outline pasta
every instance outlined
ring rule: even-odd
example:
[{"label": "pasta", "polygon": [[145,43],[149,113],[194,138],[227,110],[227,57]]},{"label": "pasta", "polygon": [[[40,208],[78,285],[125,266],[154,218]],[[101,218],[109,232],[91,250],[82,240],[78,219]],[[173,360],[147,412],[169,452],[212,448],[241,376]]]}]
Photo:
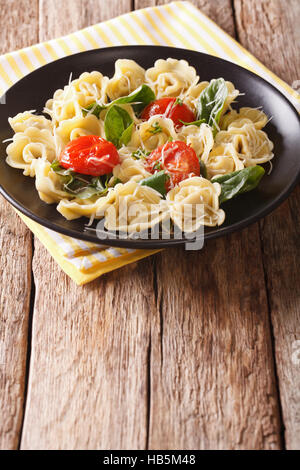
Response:
[{"label": "pasta", "polygon": [[36,159],[48,160],[51,163],[56,157],[55,141],[54,137],[48,129],[40,129],[37,127],[26,127],[23,132],[18,132],[14,135],[12,143],[9,144],[6,150],[7,152],[7,156],[6,160],[9,165],[15,168],[22,169],[25,176],[29,176],[33,177],[35,175],[35,171],[32,162]]},{"label": "pasta", "polygon": [[167,194],[167,201],[170,211],[170,215],[179,228],[186,232],[194,232],[202,225],[213,226],[222,224],[225,218],[225,214],[223,210],[219,208],[219,197],[221,190],[219,183],[212,183],[202,177],[191,177],[181,182]]},{"label": "pasta", "polygon": [[171,139],[176,139],[177,135],[175,131],[173,122],[172,120],[158,115],[152,117],[146,122],[141,123],[139,127],[134,134],[131,141],[132,145],[137,148],[140,146],[150,151],[164,144]]},{"label": "pasta", "polygon": [[184,126],[181,131],[178,135],[179,138],[183,140],[194,149],[198,157],[202,159],[205,163],[207,160],[210,152],[214,144],[214,140],[212,132],[209,126],[202,123],[200,127],[194,125]]},{"label": "pasta", "polygon": [[[146,70],[133,60],[123,59],[116,60],[114,76],[110,78],[97,71],[85,72],[54,93],[53,97],[46,102],[43,115],[39,115],[33,110],[22,112],[8,119],[14,134],[6,149],[6,161],[11,167],[22,170],[25,176],[35,177],[35,186],[42,201],[48,204],[57,204],[57,211],[68,220],[84,217],[103,221],[103,230],[124,232],[131,236],[172,222],[178,230],[191,234],[203,226],[213,227],[221,225],[225,219],[222,203],[238,194],[255,188],[264,173],[261,164],[271,161],[274,155],[273,144],[263,129],[268,124],[268,116],[259,108],[242,107],[238,110],[232,107],[239,94],[234,84],[221,78],[201,82],[195,69],[186,60],[157,59],[153,66]],[[223,186],[227,177],[231,185]]]},{"label": "pasta", "polygon": [[118,184],[113,191],[115,197],[114,202],[105,210],[105,227],[109,230],[117,230],[130,233],[135,232],[142,231],[155,225],[161,221],[166,215],[166,206],[165,202],[161,200],[161,195],[156,191],[149,187],[140,185],[134,181],[130,181],[124,184]]},{"label": "pasta", "polygon": [[159,59],[155,62],[154,67],[147,70],[145,75],[146,81],[153,89],[157,98],[166,97],[177,97],[183,94],[193,85],[197,83],[199,77],[197,76],[194,68],[190,66],[185,60],[179,60],[168,58],[167,60]]},{"label": "pasta", "polygon": [[136,63],[135,61],[126,59],[118,59],[115,64],[115,73],[112,79],[109,81],[108,86],[106,91],[110,99],[113,100],[121,96],[124,96],[129,94],[134,90],[138,88],[141,84],[145,82],[145,70]]},{"label": "pasta", "polygon": [[230,125],[228,130],[219,132],[216,137],[216,143],[232,143],[241,160],[242,160],[245,166],[252,166],[270,161],[274,155],[272,151],[273,149],[273,144],[269,139],[266,133],[260,130],[257,130],[254,123],[245,121],[241,127],[233,127],[233,124]]},{"label": "pasta", "polygon": [[220,126],[222,130],[227,130],[229,126],[234,127],[240,127],[246,123],[254,123],[256,129],[261,130],[268,123],[268,119],[265,113],[259,109],[255,109],[247,107],[243,107],[238,111],[232,110],[224,116],[221,120],[221,126]]}]

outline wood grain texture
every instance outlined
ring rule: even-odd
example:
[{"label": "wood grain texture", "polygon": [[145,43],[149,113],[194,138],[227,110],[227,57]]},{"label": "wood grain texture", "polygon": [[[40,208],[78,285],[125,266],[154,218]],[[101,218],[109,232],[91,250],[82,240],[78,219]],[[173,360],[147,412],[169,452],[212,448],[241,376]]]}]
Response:
[{"label": "wood grain texture", "polygon": [[151,324],[156,314],[154,298],[151,260],[147,260],[105,276],[84,287],[75,287],[73,282],[62,272],[40,243],[36,242],[33,269],[37,292],[34,311],[31,360],[27,401],[21,449],[145,449],[147,439],[148,361]]},{"label": "wood grain texture", "polygon": [[[238,234],[208,243],[200,253],[171,250],[109,274],[84,287],[76,287],[60,269],[40,242],[35,240],[33,273],[36,290],[33,321],[29,383],[21,445],[21,449],[196,449],[277,449],[281,447],[281,425],[272,353],[271,332],[275,338],[276,360],[288,448],[299,448],[299,366],[292,363],[295,339],[299,339],[299,292],[296,288],[299,230],[299,195],[295,194],[259,227],[255,225]],[[9,360],[9,374],[0,378],[1,408],[4,426],[0,431],[2,448],[16,448],[22,420],[25,360],[29,304],[31,247],[30,234],[16,218],[7,220],[7,212],[0,221],[5,285],[1,298],[5,328],[0,329],[1,338],[0,349]],[[64,16],[58,0],[39,0],[39,29],[36,8],[38,1],[31,2],[29,18],[35,26],[20,39],[16,27],[26,10],[22,2],[0,0],[1,13],[8,15],[7,50],[34,43],[33,34],[43,41],[129,11],[133,3],[138,8],[169,2],[149,0],[112,0],[108,2],[75,0],[64,2]],[[296,44],[298,32],[293,31],[293,15],[285,11],[278,0],[249,2],[234,0],[239,39],[264,62],[285,78],[283,65],[284,47],[288,35]],[[234,21],[230,0],[199,0],[193,2],[230,34],[235,36]],[[288,45],[288,58],[297,62],[288,66],[288,77],[292,80],[299,77],[299,62],[293,45]],[[254,28],[266,37],[265,53],[254,32]],[[276,43],[278,58],[271,57],[272,41]],[[296,0],[288,0],[290,4],[298,16]],[[7,10],[7,3],[14,5],[17,15]],[[275,36],[279,26],[283,32],[281,40]],[[275,2],[271,10],[262,5]],[[270,328],[269,308],[272,316],[272,332]],[[261,257],[261,240],[265,249]]]},{"label": "wood grain texture", "polygon": [[[148,260],[107,275],[80,289],[61,271],[42,245],[36,240],[33,268],[36,291],[33,325],[31,362],[28,394],[21,446],[22,449],[116,449],[145,448],[147,444],[148,400],[148,369],[151,321],[156,314],[153,285],[153,270],[152,261]],[[87,21],[78,14],[76,22],[71,24],[68,18],[59,16],[53,5],[49,9],[49,2],[42,2],[39,16],[47,15],[47,20],[41,20],[41,24],[47,25],[41,33],[48,37],[85,26]],[[119,3],[114,1],[100,9],[99,2],[86,3],[88,21],[92,23],[116,14]],[[83,2],[68,2],[67,8],[81,8]],[[130,7],[130,2],[123,2],[120,14]],[[58,21],[61,26],[54,26]]]},{"label": "wood grain texture", "polygon": [[[190,0],[190,2],[200,9],[205,14],[211,18],[229,34],[233,36],[235,35],[235,31],[233,18],[231,4],[231,0]],[[168,0],[134,0],[134,5],[136,9],[149,7],[152,6],[163,5],[171,2]]]},{"label": "wood grain texture", "polygon": [[[31,281],[32,238],[31,233],[18,217],[13,209],[1,196],[0,205],[0,244],[1,260],[0,329],[0,449],[17,449],[23,416],[26,373],[26,364],[29,316]],[[0,0],[1,41],[0,46],[1,54],[36,42],[38,37],[38,15],[37,2],[33,1],[29,6],[26,0],[10,0],[9,2]]]},{"label": "wood grain texture", "polygon": [[[265,269],[275,344],[276,361],[285,431],[286,448],[291,449],[300,449],[300,363],[298,359],[299,355],[300,327],[300,286],[299,264],[300,250],[299,239],[300,217],[300,191],[298,187],[284,204],[261,222],[261,234],[263,245],[263,261]],[[300,77],[300,59],[299,55],[300,33],[298,26],[300,19],[300,3],[296,0],[289,0],[284,2],[277,0],[260,2],[235,0],[238,34],[240,39],[246,47],[276,73],[291,84]]]},{"label": "wood grain texture", "polygon": [[31,0],[29,3],[28,0],[0,0],[0,16],[1,32],[0,53],[2,54],[34,44],[38,42],[38,8],[39,0]]},{"label": "wood grain texture", "polygon": [[39,0],[40,8],[39,31],[40,40],[46,40],[68,34],[77,30],[131,11],[131,0],[111,0],[107,1],[91,0],[64,0],[63,5],[63,14],[60,0]]},{"label": "wood grain texture", "polygon": [[153,449],[276,449],[280,447],[280,426],[276,388],[274,378],[267,303],[261,259],[253,256],[253,246],[258,247],[258,227],[254,226],[238,234],[207,243],[204,250],[198,253],[170,250],[160,255],[157,270],[158,302],[161,312],[161,323],[154,328],[152,336],[150,432],[149,447]]},{"label": "wood grain texture", "polygon": [[[159,322],[152,331],[150,425],[149,432],[149,449],[275,449],[281,446],[278,404],[273,364],[267,300],[263,268],[260,259],[261,252],[258,224],[240,234],[210,242],[201,253],[187,253],[182,250],[170,250],[158,256],[157,270],[158,304],[161,313]],[[201,4],[215,21],[232,35],[234,22],[232,12],[228,15],[229,2],[204,2],[195,2]],[[252,256],[253,245],[256,247],[257,257]],[[143,6],[152,3],[143,1]]]}]

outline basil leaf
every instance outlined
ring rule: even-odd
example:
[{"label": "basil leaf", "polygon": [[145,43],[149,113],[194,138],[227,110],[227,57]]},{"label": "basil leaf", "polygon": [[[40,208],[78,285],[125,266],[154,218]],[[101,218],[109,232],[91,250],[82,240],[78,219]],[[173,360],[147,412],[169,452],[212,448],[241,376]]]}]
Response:
[{"label": "basil leaf", "polygon": [[200,127],[201,124],[206,122],[205,119],[202,119],[191,122],[185,122],[179,119],[179,120],[182,124],[186,126],[190,125],[194,125]]},{"label": "basil leaf", "polygon": [[62,178],[62,183],[64,191],[65,191],[77,198],[84,199],[90,198],[95,195],[103,195],[107,193],[108,187],[108,182],[111,176],[112,175],[106,175],[102,177],[93,177],[74,172],[72,169],[66,169],[60,166],[59,162],[56,160],[51,164],[51,168]]},{"label": "basil leaf", "polygon": [[203,176],[206,180],[208,175],[207,173],[207,169],[205,163],[204,164],[203,160],[199,159],[200,165],[200,172],[201,176]]},{"label": "basil leaf", "polygon": [[132,128],[128,133],[124,135],[124,131],[129,127],[130,127],[133,121],[128,112],[119,106],[113,104],[109,109],[105,117],[104,126],[105,134],[108,141],[112,142],[118,149],[122,143],[122,138],[128,139],[128,135],[130,131],[129,141],[131,136]]},{"label": "basil leaf", "polygon": [[166,188],[165,184],[169,177],[165,172],[164,170],[161,171],[156,173],[145,179],[140,182],[141,185],[145,185],[150,187],[157,191],[158,192],[163,196],[167,195],[166,194]]},{"label": "basil leaf", "polygon": [[133,110],[138,114],[151,102],[155,100],[155,95],[152,89],[148,85],[143,84],[138,88],[126,97],[122,97],[118,98],[111,103],[116,104],[132,104]]},{"label": "basil leaf", "polygon": [[207,87],[201,93],[197,103],[197,120],[204,120],[212,129],[214,135],[216,134],[222,111],[224,107],[225,101],[228,95],[228,92],[225,80],[222,78],[217,79],[212,79]]},{"label": "basil leaf", "polygon": [[120,145],[124,145],[126,146],[129,142],[131,138],[133,129],[134,122],[133,122],[126,128],[128,129],[125,129],[120,138]]},{"label": "basil leaf", "polygon": [[70,176],[73,174],[73,170],[69,169],[66,169],[61,166],[58,160],[54,160],[51,165],[51,168],[58,174],[62,176]]},{"label": "basil leaf", "polygon": [[84,108],[82,108],[83,115],[84,117],[87,116],[88,112],[92,110],[91,114],[95,115],[98,119],[102,110],[106,109],[107,106],[105,105],[100,105],[95,102],[91,103],[91,104]]},{"label": "basil leaf", "polygon": [[212,178],[211,182],[218,182],[221,186],[221,193],[219,199],[220,204],[238,195],[252,190],[256,188],[259,183],[265,172],[264,168],[258,165],[251,167],[224,175],[216,176]]}]

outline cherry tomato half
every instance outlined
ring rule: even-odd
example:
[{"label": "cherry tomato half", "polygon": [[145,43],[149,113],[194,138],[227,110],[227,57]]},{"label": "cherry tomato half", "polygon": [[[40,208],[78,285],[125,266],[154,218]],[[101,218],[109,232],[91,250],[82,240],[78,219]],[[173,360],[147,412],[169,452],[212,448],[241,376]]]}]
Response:
[{"label": "cherry tomato half", "polygon": [[147,158],[145,167],[151,174],[164,169],[170,178],[166,183],[166,188],[168,192],[171,189],[176,185],[189,177],[196,176],[200,176],[200,165],[198,157],[192,147],[181,141],[171,141],[173,142],[168,142],[154,150]]},{"label": "cherry tomato half", "polygon": [[141,117],[144,120],[148,120],[152,116],[159,114],[163,114],[165,117],[169,118],[174,121],[175,128],[179,128],[183,126],[183,123],[180,121],[187,122],[192,122],[196,120],[196,118],[194,114],[188,106],[179,100],[175,98],[169,97],[165,97],[152,102],[143,110]]},{"label": "cherry tomato half", "polygon": [[98,136],[94,135],[88,135],[86,136],[82,136],[69,142],[60,155],[59,159],[61,166],[67,169],[71,169],[79,173],[87,175],[98,176],[111,173],[114,166],[120,163],[120,158],[117,149],[113,144]]}]

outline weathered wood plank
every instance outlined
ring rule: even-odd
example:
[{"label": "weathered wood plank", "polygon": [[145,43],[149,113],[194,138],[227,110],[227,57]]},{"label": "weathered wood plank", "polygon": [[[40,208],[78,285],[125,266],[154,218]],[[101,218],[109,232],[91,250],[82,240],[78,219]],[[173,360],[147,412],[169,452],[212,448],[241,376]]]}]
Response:
[{"label": "weathered wood plank", "polygon": [[152,355],[150,431],[149,446],[153,449],[275,449],[280,447],[280,424],[273,367],[268,315],[268,308],[260,257],[253,256],[253,246],[259,247],[258,227],[256,225],[240,233],[208,243],[200,253],[186,252],[182,250],[169,251],[161,255],[157,267],[158,303],[161,309],[161,322],[152,333]]},{"label": "weathered wood plank", "polygon": [[[231,5],[231,0],[190,0],[190,2],[200,9],[205,14],[216,21],[227,33],[233,36],[235,35],[235,31]],[[171,0],[134,0],[135,9],[143,8],[152,6],[168,4]]]},{"label": "weathered wood plank", "polygon": [[[17,449],[19,441],[23,415],[25,381],[26,377],[26,365],[31,279],[32,240],[31,233],[20,220],[10,205],[1,196],[0,209],[1,293],[0,306],[0,434],[0,449]],[[37,21],[38,15],[37,2],[28,2],[24,0],[14,0],[8,1],[0,0],[0,9],[1,38],[0,49],[1,54],[29,45],[37,41],[38,33]]]},{"label": "weathered wood plank", "polygon": [[[36,240],[33,269],[36,286],[36,297],[33,322],[32,349],[28,394],[21,447],[25,449],[58,449],[145,448],[147,440],[148,400],[148,367],[151,321],[156,314],[153,285],[153,269],[151,259],[108,275],[82,288],[76,287],[58,267],[41,244]],[[60,10],[54,9],[54,2],[41,2],[41,39],[68,32],[128,10],[131,2],[97,2],[65,2],[64,11],[70,12],[62,16]],[[81,17],[83,6],[89,11]],[[71,24],[68,17],[75,10]]]},{"label": "weathered wood plank", "polygon": [[[1,270],[0,354],[0,449],[16,449],[19,442],[23,416],[25,382],[26,378],[26,363],[30,301],[31,279],[32,240],[31,233],[20,220],[10,205],[1,196],[0,207],[0,236]],[[31,2],[30,6],[25,0],[14,0],[8,1],[0,0],[0,9],[1,38],[0,49],[1,54],[35,43],[38,37],[38,13],[37,2]]]},{"label": "weathered wood plank", "polygon": [[[261,252],[258,226],[256,225],[240,233],[208,243],[201,253],[189,253],[182,250],[171,250],[159,255],[157,266],[158,305],[161,311],[160,322],[156,322],[152,332],[150,423],[149,449],[275,449],[280,447],[280,421],[278,411],[278,400],[274,375],[271,339],[269,327],[268,308],[263,269],[260,257]],[[212,2],[200,1],[195,3],[232,35],[234,30],[230,2]],[[253,257],[253,245],[257,251],[257,256]],[[143,5],[154,3],[142,1]]]},{"label": "weathered wood plank", "polygon": [[32,349],[28,393],[21,449],[142,449],[146,447],[147,433],[148,362],[151,323],[155,314],[151,260],[146,260],[132,267],[127,267],[93,282],[87,286],[79,288],[62,273],[41,244],[37,241],[33,267],[36,290],[36,298],[33,322]]},{"label": "weathered wood plank", "polygon": [[91,25],[131,11],[131,0],[112,0],[108,1],[90,0],[88,2],[85,0],[64,0],[63,7],[63,14],[60,0],[40,0],[40,11],[39,28],[40,40],[46,40],[61,36]]},{"label": "weathered wood plank", "polygon": [[[299,360],[300,320],[300,282],[298,262],[300,255],[299,235],[300,192],[298,187],[285,203],[261,223],[261,233],[263,245],[263,258],[269,295],[269,301],[275,342],[276,362],[285,431],[286,448],[291,449],[299,449],[300,445],[300,365]],[[300,34],[298,26],[300,19],[300,3],[296,0],[290,0],[283,2],[279,0],[265,1],[245,1],[235,0],[238,31],[240,39],[250,51],[254,53],[261,61],[276,73],[291,84],[300,77],[300,59],[299,54]]]}]

